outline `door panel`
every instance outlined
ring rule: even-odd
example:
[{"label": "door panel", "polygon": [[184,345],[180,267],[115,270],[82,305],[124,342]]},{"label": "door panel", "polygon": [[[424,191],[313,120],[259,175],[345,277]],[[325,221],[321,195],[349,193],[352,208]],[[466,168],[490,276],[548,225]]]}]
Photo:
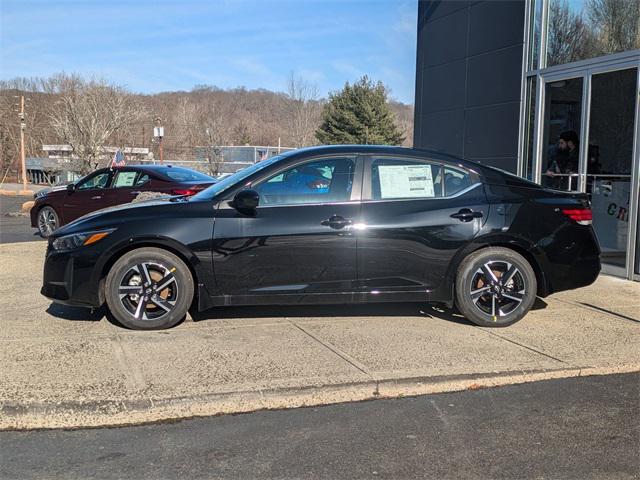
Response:
[{"label": "door panel", "polygon": [[255,183],[252,187],[260,196],[260,206],[250,213],[241,213],[230,206],[228,200],[220,203],[214,226],[213,255],[214,269],[220,294],[242,296],[262,296],[260,303],[276,302],[299,301],[301,295],[354,292],[357,279],[355,225],[359,222],[360,206],[360,193],[354,185],[361,185],[355,176],[357,162],[354,157],[328,156],[309,159],[271,173],[269,177]]},{"label": "door panel", "polygon": [[128,169],[118,168],[114,173],[110,188],[105,191],[103,201],[104,207],[119,205],[131,202],[138,194],[140,189],[137,185],[140,174],[138,171]]},{"label": "door panel", "polygon": [[361,218],[362,222],[358,229],[358,274],[363,290],[378,295],[385,291],[423,292],[435,289],[441,285],[450,262],[457,251],[473,239],[488,217],[488,207],[483,189],[476,174],[462,168],[439,161],[405,157],[381,156],[368,159],[365,166],[364,189],[363,198],[372,200],[363,202]]},{"label": "door panel", "polygon": [[254,216],[247,216],[226,205],[220,205],[214,227],[213,254],[214,271],[219,290],[218,295],[247,295],[304,294],[353,291],[356,280],[356,243],[352,225],[330,224],[330,218],[339,216],[354,223],[358,221],[360,205],[358,202],[332,205],[311,205],[258,207]]},{"label": "door panel", "polygon": [[[361,216],[363,227],[358,233],[358,273],[364,289],[368,291],[418,291],[433,290],[440,287],[450,263],[457,251],[465,246],[476,236],[489,214],[489,209],[481,184],[477,184],[468,191],[455,198],[442,198],[372,202],[363,203]],[[476,213],[465,216],[466,209]]]},{"label": "door panel", "polygon": [[78,183],[75,191],[67,194],[63,206],[63,220],[67,223],[81,216],[96,210],[103,208],[104,197],[108,189],[109,183],[111,179],[111,173],[107,170],[102,170],[90,175]]}]

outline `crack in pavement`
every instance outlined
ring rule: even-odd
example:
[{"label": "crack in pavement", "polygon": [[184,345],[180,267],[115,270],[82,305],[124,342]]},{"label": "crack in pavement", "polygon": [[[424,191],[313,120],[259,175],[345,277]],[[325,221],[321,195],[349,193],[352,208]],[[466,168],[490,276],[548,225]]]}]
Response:
[{"label": "crack in pavement", "polygon": [[286,319],[289,323],[314,340],[321,345],[326,348],[346,362],[371,379],[371,381],[375,382],[375,388],[374,395],[379,395],[379,380],[374,377],[366,368],[367,367],[351,357],[346,353],[342,351],[337,347],[330,343],[322,340],[318,337],[303,328],[292,320]]},{"label": "crack in pavement", "polygon": [[484,328],[480,328],[479,330],[513,344],[530,351],[566,365],[570,365],[570,364],[561,359],[553,356],[542,351],[510,339],[502,336],[496,333]]},{"label": "crack in pavement", "polygon": [[119,366],[125,377],[127,385],[134,390],[143,390],[147,387],[147,383],[141,371],[135,363],[130,360],[134,355],[122,341],[123,339],[118,335],[110,336],[114,356]]}]

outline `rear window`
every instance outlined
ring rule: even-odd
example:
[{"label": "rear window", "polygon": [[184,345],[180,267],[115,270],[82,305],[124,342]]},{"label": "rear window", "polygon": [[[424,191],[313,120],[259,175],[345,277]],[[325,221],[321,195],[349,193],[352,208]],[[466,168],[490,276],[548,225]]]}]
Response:
[{"label": "rear window", "polygon": [[215,179],[209,176],[196,171],[184,168],[171,167],[157,168],[156,171],[162,175],[170,178],[175,181],[180,182],[211,182]]}]

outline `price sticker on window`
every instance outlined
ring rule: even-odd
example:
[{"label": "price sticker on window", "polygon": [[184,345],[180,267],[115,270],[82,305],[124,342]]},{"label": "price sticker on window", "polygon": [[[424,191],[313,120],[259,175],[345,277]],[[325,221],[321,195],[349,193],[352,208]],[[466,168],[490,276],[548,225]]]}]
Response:
[{"label": "price sticker on window", "polygon": [[422,198],[435,196],[431,165],[379,165],[378,169],[380,184],[381,199],[396,198]]}]

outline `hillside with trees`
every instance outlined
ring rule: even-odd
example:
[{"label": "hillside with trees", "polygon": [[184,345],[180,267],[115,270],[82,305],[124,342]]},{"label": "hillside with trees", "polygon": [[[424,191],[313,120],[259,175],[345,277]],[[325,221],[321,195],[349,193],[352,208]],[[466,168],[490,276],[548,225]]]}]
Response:
[{"label": "hillside with trees", "polygon": [[[148,95],[134,93],[119,85],[100,79],[85,79],[77,75],[60,74],[49,78],[21,78],[0,82],[0,166],[3,176],[9,167],[13,172],[19,166],[19,122],[16,105],[20,94],[26,96],[26,156],[41,157],[43,144],[70,144],[83,160],[78,169],[86,171],[96,167],[100,146],[131,147],[148,147],[158,157],[158,146],[153,137],[153,127],[161,123],[164,127],[164,157],[169,160],[195,160],[195,147],[233,145],[293,146],[298,147],[321,143],[315,134],[322,121],[323,109],[328,100],[319,97],[317,88],[302,78],[291,74],[283,92],[263,90],[249,90],[245,88],[224,89],[201,84],[188,91],[166,92]],[[412,140],[413,106],[391,100],[383,102],[390,110],[388,118],[400,134],[396,138],[408,146]]]}]

